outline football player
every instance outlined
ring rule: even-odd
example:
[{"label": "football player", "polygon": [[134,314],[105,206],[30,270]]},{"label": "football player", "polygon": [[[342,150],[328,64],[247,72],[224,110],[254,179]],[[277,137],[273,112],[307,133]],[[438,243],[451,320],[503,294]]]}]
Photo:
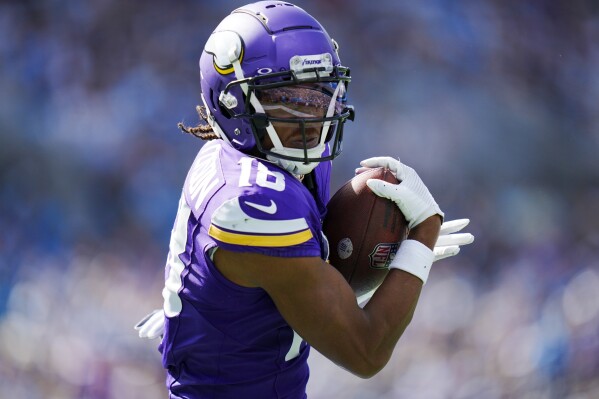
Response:
[{"label": "football player", "polygon": [[[328,243],[321,230],[329,194],[331,160],[341,153],[344,124],[355,116],[346,98],[351,73],[339,60],[338,46],[314,18],[299,7],[286,2],[262,1],[233,10],[211,33],[200,59],[202,106],[198,111],[208,124],[182,130],[210,141],[201,148],[186,177],[171,237],[165,273],[164,309],[148,316],[138,327],[141,336],[162,336],[160,348],[171,398],[304,398],[309,374],[307,359],[311,345],[340,366],[361,377],[371,377],[384,367],[411,317],[435,256],[443,213],[414,170],[392,158],[380,157],[364,160],[357,172],[384,165],[403,182],[396,186],[376,179],[367,183],[376,194],[395,201],[409,222],[410,235],[400,246],[387,277],[364,308],[359,307],[350,286],[336,269],[327,263]],[[455,255],[460,246],[472,240],[471,234],[454,235],[468,222],[458,221],[445,229],[445,241],[439,242],[437,258]]]}]

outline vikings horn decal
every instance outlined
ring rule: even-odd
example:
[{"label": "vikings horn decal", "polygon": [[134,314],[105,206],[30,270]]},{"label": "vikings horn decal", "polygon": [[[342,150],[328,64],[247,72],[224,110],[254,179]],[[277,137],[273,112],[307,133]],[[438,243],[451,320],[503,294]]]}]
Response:
[{"label": "vikings horn decal", "polygon": [[220,31],[212,34],[205,45],[205,51],[213,56],[213,61],[214,67],[219,74],[226,75],[234,72],[232,61],[236,59],[241,63],[244,55],[243,43],[240,36],[236,33],[231,31]]}]

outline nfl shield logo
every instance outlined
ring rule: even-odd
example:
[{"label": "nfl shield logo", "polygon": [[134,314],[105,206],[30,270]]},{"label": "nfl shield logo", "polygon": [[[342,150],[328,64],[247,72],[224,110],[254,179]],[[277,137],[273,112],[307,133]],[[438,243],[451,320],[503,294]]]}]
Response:
[{"label": "nfl shield logo", "polygon": [[384,269],[388,268],[390,263],[393,259],[399,247],[399,243],[378,243],[369,255],[370,263],[370,267],[374,269]]}]

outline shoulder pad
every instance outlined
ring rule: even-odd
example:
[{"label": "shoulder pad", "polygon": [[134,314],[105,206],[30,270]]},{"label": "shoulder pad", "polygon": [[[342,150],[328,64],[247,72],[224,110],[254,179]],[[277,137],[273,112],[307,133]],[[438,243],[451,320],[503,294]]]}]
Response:
[{"label": "shoulder pad", "polygon": [[299,210],[290,209],[285,201],[261,195],[251,195],[247,196],[239,196],[226,201],[214,211],[212,215],[209,235],[216,240],[229,244],[268,247],[280,247],[298,245],[310,240],[313,236],[312,232],[306,218],[299,214]]}]

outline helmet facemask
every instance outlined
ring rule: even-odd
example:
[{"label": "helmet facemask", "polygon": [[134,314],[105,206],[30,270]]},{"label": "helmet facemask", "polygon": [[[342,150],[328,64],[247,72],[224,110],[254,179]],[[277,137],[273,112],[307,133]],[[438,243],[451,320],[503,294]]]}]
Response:
[{"label": "helmet facemask", "polygon": [[[267,159],[297,175],[308,173],[321,162],[335,158],[342,151],[343,124],[348,119],[353,120],[354,114],[353,107],[346,105],[346,95],[347,85],[351,79],[348,69],[340,66],[321,66],[264,74],[249,78],[238,79],[229,83],[221,95],[221,99],[227,99],[227,94],[237,86],[241,87],[244,94],[244,111],[237,113],[230,111],[230,117],[249,120],[256,143],[256,149],[265,155]],[[299,57],[294,58],[306,59],[315,57]],[[293,57],[289,64],[293,65]],[[329,54],[323,54],[324,59]]]}]

